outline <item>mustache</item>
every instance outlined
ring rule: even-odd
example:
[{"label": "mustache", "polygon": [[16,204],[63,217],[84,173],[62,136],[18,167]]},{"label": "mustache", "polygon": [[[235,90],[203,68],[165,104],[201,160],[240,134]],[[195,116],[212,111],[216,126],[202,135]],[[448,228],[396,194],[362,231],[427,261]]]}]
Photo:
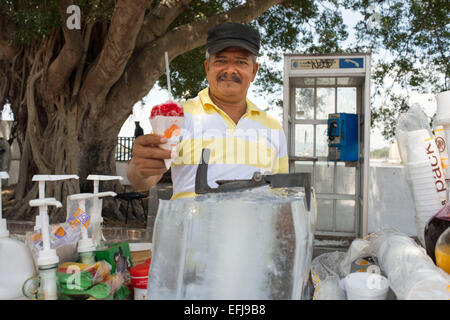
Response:
[{"label": "mustache", "polygon": [[237,75],[233,73],[229,76],[231,77],[229,79],[226,72],[223,73],[219,74],[217,77],[217,81],[220,82],[218,81],[230,80],[240,84],[242,82],[241,78]]}]

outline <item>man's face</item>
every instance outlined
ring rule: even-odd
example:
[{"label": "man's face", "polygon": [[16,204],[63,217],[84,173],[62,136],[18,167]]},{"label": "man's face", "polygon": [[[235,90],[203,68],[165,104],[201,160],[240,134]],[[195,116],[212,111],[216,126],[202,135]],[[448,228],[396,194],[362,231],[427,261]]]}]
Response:
[{"label": "man's face", "polygon": [[205,61],[206,77],[209,83],[211,93],[216,96],[225,100],[234,99],[245,99],[250,83],[254,81],[258,68],[258,64],[253,62],[251,55],[248,51],[238,47],[229,47],[222,51],[210,56],[210,61]]}]

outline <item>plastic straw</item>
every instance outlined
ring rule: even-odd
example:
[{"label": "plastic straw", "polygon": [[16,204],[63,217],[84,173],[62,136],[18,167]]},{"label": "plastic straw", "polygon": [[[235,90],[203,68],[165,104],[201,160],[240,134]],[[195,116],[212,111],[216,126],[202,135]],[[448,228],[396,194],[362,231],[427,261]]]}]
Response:
[{"label": "plastic straw", "polygon": [[173,100],[171,92],[170,74],[169,63],[168,57],[168,53],[166,50],[165,55],[166,73],[167,81],[168,91],[170,100]]}]

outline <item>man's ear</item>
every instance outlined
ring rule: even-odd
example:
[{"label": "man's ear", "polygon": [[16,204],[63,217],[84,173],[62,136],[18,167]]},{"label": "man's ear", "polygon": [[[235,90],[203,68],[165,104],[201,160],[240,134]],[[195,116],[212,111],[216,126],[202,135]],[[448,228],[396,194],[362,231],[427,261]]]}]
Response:
[{"label": "man's ear", "polygon": [[253,65],[253,70],[251,82],[253,82],[256,76],[257,72],[259,68],[258,62],[257,64],[256,61]]},{"label": "man's ear", "polygon": [[210,61],[206,60],[205,59],[204,64],[206,76],[207,79],[208,76],[209,66],[209,62]]}]

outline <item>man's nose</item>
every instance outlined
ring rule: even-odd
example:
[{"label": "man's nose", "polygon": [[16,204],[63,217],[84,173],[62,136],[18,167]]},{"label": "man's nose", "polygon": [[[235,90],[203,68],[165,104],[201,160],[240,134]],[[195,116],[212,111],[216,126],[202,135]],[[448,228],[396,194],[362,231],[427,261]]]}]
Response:
[{"label": "man's nose", "polygon": [[237,73],[236,69],[236,65],[233,63],[230,62],[225,65],[224,70],[223,72],[225,73],[229,73],[231,75],[233,73]]}]

